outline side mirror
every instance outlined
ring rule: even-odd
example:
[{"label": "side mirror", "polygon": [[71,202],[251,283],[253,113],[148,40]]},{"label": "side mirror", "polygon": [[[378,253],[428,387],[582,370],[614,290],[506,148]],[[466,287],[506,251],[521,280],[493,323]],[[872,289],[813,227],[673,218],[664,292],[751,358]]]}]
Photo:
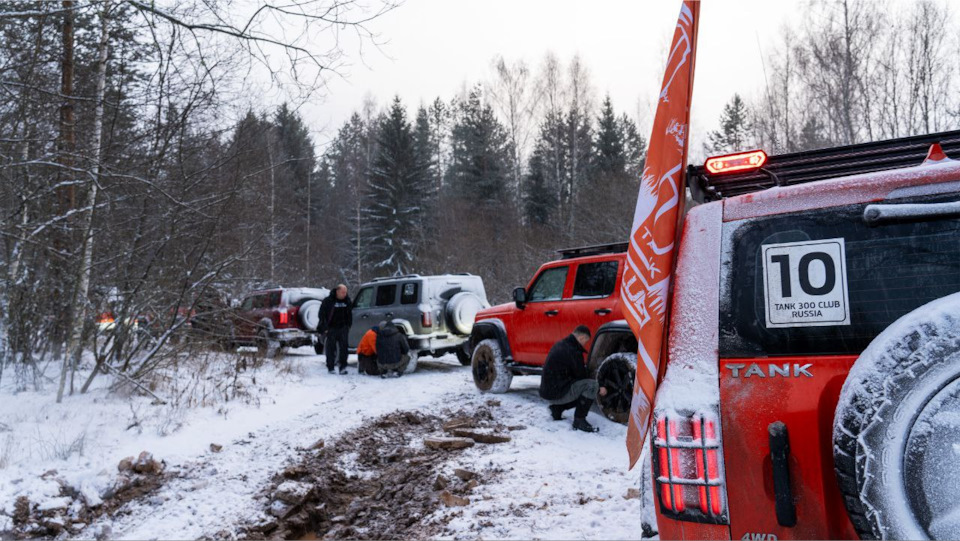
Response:
[{"label": "side mirror", "polygon": [[523,309],[527,301],[526,290],[522,287],[516,287],[513,292],[513,296],[515,303],[518,308]]}]

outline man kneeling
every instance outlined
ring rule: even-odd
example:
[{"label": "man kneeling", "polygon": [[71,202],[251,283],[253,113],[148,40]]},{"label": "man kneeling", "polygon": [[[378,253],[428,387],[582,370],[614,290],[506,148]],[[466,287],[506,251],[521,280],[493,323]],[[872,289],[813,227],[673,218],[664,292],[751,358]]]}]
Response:
[{"label": "man kneeling", "polygon": [[587,415],[598,394],[605,397],[606,389],[599,386],[596,380],[591,378],[584,359],[585,347],[591,337],[591,331],[585,326],[581,325],[574,329],[573,333],[555,344],[548,354],[543,370],[539,392],[541,397],[550,403],[549,408],[554,420],[561,420],[564,410],[575,408],[573,428],[587,432],[599,431],[585,420]]},{"label": "man kneeling", "polygon": [[409,351],[409,345],[404,334],[399,331],[396,326],[386,321],[379,323],[379,330],[376,340],[377,364],[381,378],[402,376],[410,360]]}]

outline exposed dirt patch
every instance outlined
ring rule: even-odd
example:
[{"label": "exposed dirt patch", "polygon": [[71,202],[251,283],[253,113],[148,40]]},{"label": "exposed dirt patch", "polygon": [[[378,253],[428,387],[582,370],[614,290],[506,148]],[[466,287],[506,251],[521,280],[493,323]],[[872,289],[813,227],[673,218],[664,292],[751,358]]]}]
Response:
[{"label": "exposed dirt patch", "polygon": [[444,424],[455,418],[459,426],[483,429],[486,433],[506,430],[495,421],[489,407],[482,406],[469,411],[446,411],[436,415],[405,411],[392,413],[376,419],[330,443],[300,451],[300,460],[278,475],[264,493],[266,511],[272,518],[264,522],[246,527],[243,532],[246,538],[369,539],[430,538],[442,532],[445,523],[427,518],[441,506],[458,507],[469,505],[475,487],[496,478],[499,472],[488,470],[477,472],[464,470],[458,460],[464,451],[429,448],[422,443],[425,437],[444,436]]},{"label": "exposed dirt patch", "polygon": [[[81,530],[101,517],[113,515],[129,502],[149,496],[177,474],[155,468],[148,472],[124,471],[117,477],[113,486],[100,501],[88,502],[87,497],[61,480],[53,470],[43,475],[53,476],[60,484],[60,496],[54,504],[42,507],[22,496],[15,501],[13,517],[14,530],[7,532],[0,532],[0,539],[17,539],[50,538],[65,534],[73,536],[78,535]],[[104,532],[107,537],[110,532]]]}]

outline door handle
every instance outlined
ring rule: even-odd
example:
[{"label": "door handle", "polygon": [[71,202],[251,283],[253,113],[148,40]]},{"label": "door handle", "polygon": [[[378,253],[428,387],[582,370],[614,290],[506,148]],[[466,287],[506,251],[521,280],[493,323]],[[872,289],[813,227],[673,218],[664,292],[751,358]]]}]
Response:
[{"label": "door handle", "polygon": [[595,310],[595,314],[602,316],[604,316],[609,314],[613,311],[611,309],[607,309],[603,308],[605,309],[599,309]]},{"label": "door handle", "polygon": [[394,316],[393,313],[386,313],[385,316],[387,320],[393,319]]},{"label": "door handle", "polygon": [[559,311],[557,310],[549,310],[544,312],[545,314],[546,315],[551,317],[555,316],[559,314]]},{"label": "door handle", "polygon": [[368,314],[364,314],[359,317],[362,319],[366,319],[370,316]]}]

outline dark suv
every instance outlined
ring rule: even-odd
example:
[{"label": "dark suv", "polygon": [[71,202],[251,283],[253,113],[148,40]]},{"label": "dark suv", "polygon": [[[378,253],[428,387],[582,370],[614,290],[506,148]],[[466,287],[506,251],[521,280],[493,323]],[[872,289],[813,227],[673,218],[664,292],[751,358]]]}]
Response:
[{"label": "dark suv", "polygon": [[397,326],[407,337],[411,350],[407,373],[415,370],[418,356],[426,354],[438,356],[454,352],[463,366],[471,363],[466,348],[477,313],[489,306],[482,280],[479,276],[465,274],[422,276],[417,274],[377,279],[363,285],[358,292],[354,303],[353,324],[350,331],[349,344],[351,349],[355,349],[363,336],[370,328],[385,320]]},{"label": "dark suv", "polygon": [[228,347],[245,346],[256,346],[261,354],[270,357],[275,356],[281,348],[298,347],[308,345],[313,345],[317,354],[322,354],[322,340],[317,332],[320,304],[330,293],[327,288],[279,288],[252,292],[244,298],[239,307],[232,311],[229,328]]}]

